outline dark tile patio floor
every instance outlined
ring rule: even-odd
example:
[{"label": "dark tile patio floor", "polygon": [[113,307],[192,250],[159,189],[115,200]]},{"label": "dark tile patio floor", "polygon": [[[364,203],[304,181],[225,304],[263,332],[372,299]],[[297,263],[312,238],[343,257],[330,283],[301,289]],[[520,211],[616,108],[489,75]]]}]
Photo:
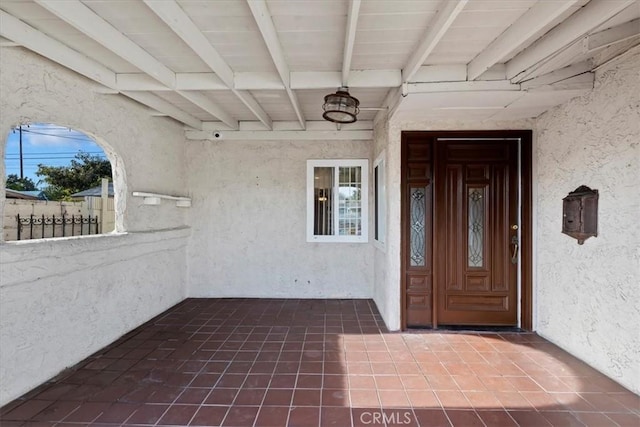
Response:
[{"label": "dark tile patio floor", "polygon": [[640,398],[537,335],[529,333],[485,333],[417,331],[405,333],[388,333],[372,301],[360,300],[188,299],[113,343],[51,381],[0,409],[1,426],[184,426],[404,426],[640,426]]}]

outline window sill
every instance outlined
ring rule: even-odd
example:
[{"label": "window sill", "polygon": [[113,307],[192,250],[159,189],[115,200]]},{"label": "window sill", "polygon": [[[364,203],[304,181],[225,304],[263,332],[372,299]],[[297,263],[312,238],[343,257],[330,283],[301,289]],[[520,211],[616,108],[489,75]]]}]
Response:
[{"label": "window sill", "polygon": [[368,243],[368,239],[365,237],[359,236],[361,237],[343,236],[307,236],[307,243]]}]

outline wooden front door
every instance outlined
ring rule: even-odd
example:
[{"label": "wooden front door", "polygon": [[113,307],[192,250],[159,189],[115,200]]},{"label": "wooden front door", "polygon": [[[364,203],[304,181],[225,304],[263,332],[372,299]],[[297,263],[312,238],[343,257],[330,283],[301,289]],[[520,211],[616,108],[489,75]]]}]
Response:
[{"label": "wooden front door", "polygon": [[406,327],[427,327],[446,325],[516,326],[518,309],[517,273],[518,217],[518,139],[425,137],[410,134],[403,137],[403,238],[404,314]]}]

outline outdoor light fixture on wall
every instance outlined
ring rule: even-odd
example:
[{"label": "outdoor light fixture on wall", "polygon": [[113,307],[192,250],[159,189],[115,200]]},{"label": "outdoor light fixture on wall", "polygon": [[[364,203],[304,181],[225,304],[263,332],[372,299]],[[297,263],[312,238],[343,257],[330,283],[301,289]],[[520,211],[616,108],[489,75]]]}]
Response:
[{"label": "outdoor light fixture on wall", "polygon": [[359,107],[360,101],[349,94],[347,88],[341,87],[336,93],[330,94],[324,97],[323,111],[324,109],[323,118],[326,120],[341,124],[354,123],[357,119],[357,115],[360,111]]}]

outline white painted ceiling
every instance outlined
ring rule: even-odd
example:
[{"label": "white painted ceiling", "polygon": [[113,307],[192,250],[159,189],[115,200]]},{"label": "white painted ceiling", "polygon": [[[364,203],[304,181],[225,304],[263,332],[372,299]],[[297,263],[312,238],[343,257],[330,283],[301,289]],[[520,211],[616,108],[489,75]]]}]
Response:
[{"label": "white painted ceiling", "polygon": [[[411,119],[514,119],[535,117],[552,107],[593,89],[593,70],[640,43],[640,0],[625,0],[32,0],[1,0],[0,5],[0,44],[28,48],[99,83],[105,93],[129,97],[147,106],[153,114],[169,116],[184,124],[193,138],[210,138],[214,132],[238,133],[295,131],[297,135],[322,130],[345,136],[371,129],[375,115],[397,115]],[[322,97],[346,85],[363,107],[355,124],[345,125],[337,132],[336,125],[322,120]]]}]

